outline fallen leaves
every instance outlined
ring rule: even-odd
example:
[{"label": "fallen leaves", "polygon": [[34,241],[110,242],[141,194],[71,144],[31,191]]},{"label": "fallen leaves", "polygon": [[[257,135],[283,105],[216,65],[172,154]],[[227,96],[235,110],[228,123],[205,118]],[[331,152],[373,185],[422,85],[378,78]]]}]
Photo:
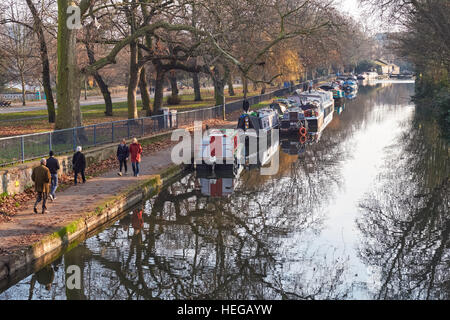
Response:
[{"label": "fallen leaves", "polygon": [[25,203],[35,198],[36,195],[33,188],[30,188],[21,193],[19,193],[14,195],[4,196],[0,199],[0,223],[7,222],[11,221],[13,216],[17,213],[23,203]]}]

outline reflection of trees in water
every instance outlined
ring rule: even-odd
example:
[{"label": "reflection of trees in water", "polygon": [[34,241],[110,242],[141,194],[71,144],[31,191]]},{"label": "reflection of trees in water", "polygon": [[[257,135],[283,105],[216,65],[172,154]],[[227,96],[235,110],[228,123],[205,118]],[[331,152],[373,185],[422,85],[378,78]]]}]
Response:
[{"label": "reflection of trees in water", "polygon": [[[301,252],[282,252],[281,246],[287,234],[304,228],[314,220],[305,218],[293,219],[283,217],[288,211],[271,210],[269,201],[261,203],[258,194],[249,192],[243,188],[229,198],[214,199],[202,197],[196,189],[194,176],[189,175],[172,185],[146,204],[145,227],[137,239],[134,235],[129,241],[130,250],[121,247],[113,259],[108,258],[108,254],[96,253],[91,249],[93,259],[104,268],[101,287],[108,287],[110,294],[98,292],[102,298],[111,298],[112,292],[117,292],[115,298],[139,298],[152,299],[156,298],[197,299],[207,298],[218,299],[268,299],[287,298],[302,299],[325,298],[339,298],[345,294],[341,288],[337,288],[344,264],[329,266],[317,260],[314,271],[298,269],[280,273],[279,269],[287,259],[301,264],[302,259],[318,259]],[[121,241],[109,238],[115,234],[120,239],[125,231],[119,224],[103,233],[92,247],[112,246],[120,245]],[[301,215],[309,215],[307,211]]]},{"label": "reflection of trees in water", "polygon": [[[361,87],[359,95],[365,99],[357,99],[347,103],[346,109],[339,117],[341,121],[337,127],[330,126],[324,133],[319,143],[308,145],[306,152],[300,159],[281,153],[279,174],[263,178],[257,171],[244,173],[234,194],[228,197],[219,199],[207,198],[202,196],[194,175],[189,175],[171,185],[154,198],[144,204],[144,229],[135,235],[130,216],[125,217],[121,222],[88,240],[67,254],[65,265],[76,264],[83,267],[84,280],[83,289],[79,292],[67,292],[67,298],[126,299],[161,299],[171,298],[198,299],[203,298],[248,299],[294,298],[298,299],[345,298],[351,289],[342,284],[347,262],[311,252],[308,238],[311,233],[320,232],[324,217],[321,209],[331,200],[336,189],[342,184],[341,165],[351,155],[350,150],[353,133],[374,117],[372,110],[374,105],[394,104],[402,94],[388,87],[382,89],[375,87],[367,92]],[[365,227],[378,237],[392,234],[385,230]],[[383,217],[367,221],[370,226],[376,226],[387,219]],[[66,286],[58,284],[52,290],[64,291]],[[402,89],[394,86],[408,96],[408,86]],[[399,186],[395,194],[402,194],[404,186]],[[399,212],[406,212],[398,210],[392,216],[396,219]],[[372,254],[373,262],[377,260],[376,254]],[[420,201],[425,201],[428,196],[423,196]]]},{"label": "reflection of trees in water", "polygon": [[[146,227],[139,241],[131,241],[130,252],[118,251],[121,256],[114,262],[104,256],[94,255],[95,259],[116,275],[109,286],[127,297],[160,298],[223,298],[227,299],[262,298],[343,298],[348,292],[340,287],[346,263],[338,260],[336,265],[330,266],[317,257],[307,255],[307,243],[289,243],[287,235],[300,234],[305,230],[319,230],[323,218],[320,214],[320,207],[330,199],[334,188],[341,183],[340,170],[341,160],[348,156],[342,142],[348,139],[368,116],[372,103],[353,107],[344,119],[344,126],[331,133],[326,132],[320,143],[309,146],[305,158],[298,161],[286,155],[282,155],[280,161],[280,173],[274,177],[262,177],[254,173],[245,173],[241,179],[239,188],[231,197],[219,199],[209,199],[201,196],[196,185],[194,176],[188,176],[171,186],[147,203]],[[384,98],[375,91],[375,100]],[[105,246],[114,239],[106,238]],[[289,251],[289,244],[296,249]]]},{"label": "reflection of trees in water", "polygon": [[[369,124],[383,120],[385,117],[389,117],[391,112],[399,109],[399,107],[411,104],[410,97],[414,91],[414,84],[394,84],[384,85],[378,84],[374,86],[360,86],[358,96],[355,100],[350,101],[346,101],[346,108],[342,114],[338,116],[335,113],[334,117],[339,117],[341,124],[338,128],[333,128],[332,124],[325,130],[325,134],[337,134],[343,139],[352,137],[354,133],[359,131]],[[382,110],[375,110],[380,107]]]},{"label": "reflection of trees in water", "polygon": [[403,146],[398,152],[398,157],[393,157],[387,162],[385,172],[378,177],[378,184],[360,205],[365,214],[358,224],[364,238],[360,252],[362,259],[378,273],[379,283],[375,285],[376,298],[415,299],[450,299],[450,234],[449,199],[450,190],[448,145],[438,138],[438,132],[435,125],[415,119],[410,130],[402,137],[398,145]]}]

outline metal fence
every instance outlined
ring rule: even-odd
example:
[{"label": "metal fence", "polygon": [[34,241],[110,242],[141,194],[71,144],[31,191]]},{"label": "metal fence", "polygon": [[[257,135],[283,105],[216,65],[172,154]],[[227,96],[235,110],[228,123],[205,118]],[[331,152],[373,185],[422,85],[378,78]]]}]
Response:
[{"label": "metal fence", "polygon": [[[192,125],[194,121],[200,121],[223,117],[223,106],[214,106],[216,107],[204,108],[190,111],[178,112],[173,110],[166,114],[135,119],[103,123],[92,125],[48,132],[0,138],[0,166],[5,166],[19,162],[23,162],[46,156],[51,149],[56,154],[68,153],[75,150],[78,144],[86,148],[117,142],[124,138],[129,139],[133,137],[142,137],[170,131],[180,127]],[[303,83],[295,86],[278,90],[265,94],[248,98],[249,104],[254,105],[278,96],[284,96],[303,86]],[[225,115],[241,109],[243,100],[225,104]]]}]

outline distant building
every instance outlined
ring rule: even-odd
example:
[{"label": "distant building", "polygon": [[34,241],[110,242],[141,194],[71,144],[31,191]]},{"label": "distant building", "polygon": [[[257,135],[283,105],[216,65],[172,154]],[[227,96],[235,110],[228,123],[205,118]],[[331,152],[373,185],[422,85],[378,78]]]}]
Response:
[{"label": "distant building", "polygon": [[400,74],[400,67],[393,63],[380,59],[376,59],[375,62],[375,63],[381,67],[382,75],[396,74]]}]

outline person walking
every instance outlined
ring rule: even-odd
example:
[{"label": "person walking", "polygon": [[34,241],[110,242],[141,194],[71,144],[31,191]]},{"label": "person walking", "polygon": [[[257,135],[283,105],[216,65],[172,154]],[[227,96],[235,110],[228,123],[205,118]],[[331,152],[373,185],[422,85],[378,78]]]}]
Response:
[{"label": "person walking", "polygon": [[308,89],[308,84],[305,80],[305,82],[303,82],[303,92],[306,92]]},{"label": "person walking", "polygon": [[55,193],[58,186],[58,171],[60,168],[59,161],[55,158],[54,157],[54,153],[55,152],[51,151],[49,153],[49,157],[46,162],[46,166],[49,170],[51,174],[51,184],[49,196],[52,201],[56,200]]},{"label": "person walking", "polygon": [[141,144],[139,144],[136,138],[133,138],[132,143],[129,148],[129,151],[131,158],[132,167],[134,176],[137,177],[139,176],[139,164],[141,160],[141,156],[143,151]]},{"label": "person walking", "polygon": [[37,194],[36,199],[34,206],[34,213],[38,213],[37,209],[37,205],[42,201],[42,214],[46,214],[47,210],[46,204],[47,198],[50,188],[49,184],[51,180],[51,175],[50,171],[46,166],[46,159],[44,158],[40,160],[40,166],[34,168],[32,172],[32,177],[31,175],[32,180],[35,184],[35,190]]},{"label": "person walking", "polygon": [[121,143],[119,145],[117,151],[117,156],[119,163],[119,170],[118,175],[121,176],[122,176],[122,167],[124,167],[124,171],[126,176],[127,174],[127,163],[129,156],[129,148],[126,144],[126,140],[124,138]]},{"label": "person walking", "polygon": [[248,112],[250,108],[250,105],[248,100],[245,98],[243,102],[243,109],[245,113],[249,113]]},{"label": "person walking", "polygon": [[313,88],[313,80],[310,80],[309,83],[309,89],[308,87],[309,93],[311,93],[311,91]]},{"label": "person walking", "polygon": [[72,160],[72,166],[74,173],[74,184],[77,185],[77,177],[79,173],[81,174],[83,182],[84,183],[86,182],[85,173],[86,164],[86,160],[84,154],[80,151],[82,151],[82,146],[78,146]]}]

